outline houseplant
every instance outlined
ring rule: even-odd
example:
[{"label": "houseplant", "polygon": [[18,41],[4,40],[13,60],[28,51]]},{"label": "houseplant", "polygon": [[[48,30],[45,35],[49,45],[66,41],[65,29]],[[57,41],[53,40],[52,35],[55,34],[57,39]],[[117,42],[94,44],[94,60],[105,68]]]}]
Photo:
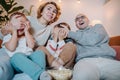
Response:
[{"label": "houseplant", "polygon": [[14,12],[21,10],[25,7],[21,6],[16,6],[17,4],[18,3],[14,1],[16,0],[0,0],[0,27],[4,26],[4,25],[9,19],[9,15]]}]

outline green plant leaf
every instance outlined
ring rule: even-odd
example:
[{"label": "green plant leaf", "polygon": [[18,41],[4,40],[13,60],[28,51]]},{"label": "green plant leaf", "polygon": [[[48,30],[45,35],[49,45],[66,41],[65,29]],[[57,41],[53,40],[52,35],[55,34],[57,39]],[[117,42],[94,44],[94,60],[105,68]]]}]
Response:
[{"label": "green plant leaf", "polygon": [[23,6],[17,6],[19,7],[14,7],[13,9],[8,12],[8,14],[10,14],[16,11],[20,10],[24,8]]},{"label": "green plant leaf", "polygon": [[0,0],[0,3],[5,10],[8,11],[8,6],[6,2],[4,1],[6,0]]},{"label": "green plant leaf", "polygon": [[0,10],[0,14],[4,13],[2,12],[4,11]]},{"label": "green plant leaf", "polygon": [[18,3],[16,2],[11,5],[14,6]]}]

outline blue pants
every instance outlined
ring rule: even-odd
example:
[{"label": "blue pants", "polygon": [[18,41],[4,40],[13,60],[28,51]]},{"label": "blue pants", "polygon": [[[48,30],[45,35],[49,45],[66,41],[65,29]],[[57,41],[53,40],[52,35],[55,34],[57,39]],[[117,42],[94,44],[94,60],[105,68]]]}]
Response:
[{"label": "blue pants", "polygon": [[46,66],[45,55],[42,51],[36,51],[31,54],[32,55],[26,56],[26,55],[21,53],[17,53],[11,57],[10,61],[12,65],[17,72],[23,72],[27,74],[34,80],[38,80],[39,77],[42,72],[45,71]]}]

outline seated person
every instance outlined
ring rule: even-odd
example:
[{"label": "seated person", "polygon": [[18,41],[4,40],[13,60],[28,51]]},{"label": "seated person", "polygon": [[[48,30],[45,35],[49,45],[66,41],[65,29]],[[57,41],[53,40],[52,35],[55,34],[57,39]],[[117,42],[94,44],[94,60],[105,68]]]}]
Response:
[{"label": "seated person", "polygon": [[97,24],[93,26],[89,25],[89,20],[86,15],[82,14],[78,14],[75,19],[76,26],[78,29],[79,30],[75,32],[69,31],[68,32],[68,37],[74,39],[75,43],[77,46],[77,51],[76,62],[77,62],[74,67],[73,74],[73,79],[71,80],[120,80],[120,61],[118,61],[114,59],[116,54],[114,50],[110,47],[108,43],[109,41],[109,37],[106,31],[103,26],[104,25],[98,24]]},{"label": "seated person", "polygon": [[70,28],[68,24],[63,22],[61,23],[60,23],[54,26],[53,32],[50,39],[48,40],[47,45],[46,47],[42,46],[41,46],[36,50],[43,50],[46,55],[47,59],[48,66],[51,67],[56,68],[54,69],[59,69],[60,67],[71,68],[73,67],[75,56],[76,49],[75,45],[71,42],[71,39],[66,37],[67,36],[66,34],[66,30],[70,30]]},{"label": "seated person", "polygon": [[[6,51],[10,57],[10,61],[14,69],[17,73],[25,73],[29,75],[33,80],[38,80],[40,75],[45,71],[45,56],[43,52],[39,51],[37,51],[33,52],[33,49],[35,45],[35,41],[33,37],[30,33],[29,31],[30,27],[30,24],[27,18],[26,18],[24,14],[17,12],[13,13],[10,17],[10,22],[9,22],[7,27],[9,28],[8,31],[9,29],[9,34],[5,35],[3,39],[2,47],[5,48]],[[24,56],[21,56],[22,55]],[[37,61],[39,62],[36,62]]]}]

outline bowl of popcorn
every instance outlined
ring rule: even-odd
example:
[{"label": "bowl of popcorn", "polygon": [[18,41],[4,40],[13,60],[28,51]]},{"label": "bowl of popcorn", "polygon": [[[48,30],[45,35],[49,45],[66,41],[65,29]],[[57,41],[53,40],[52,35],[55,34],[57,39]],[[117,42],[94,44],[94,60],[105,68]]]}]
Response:
[{"label": "bowl of popcorn", "polygon": [[61,69],[59,70],[48,70],[48,73],[52,76],[54,80],[70,80],[72,75],[72,70],[68,69]]}]

